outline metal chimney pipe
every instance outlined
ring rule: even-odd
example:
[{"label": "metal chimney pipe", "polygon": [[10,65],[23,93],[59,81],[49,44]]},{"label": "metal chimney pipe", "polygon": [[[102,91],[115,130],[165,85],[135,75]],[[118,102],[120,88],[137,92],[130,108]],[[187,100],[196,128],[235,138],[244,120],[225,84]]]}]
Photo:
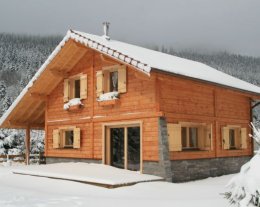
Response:
[{"label": "metal chimney pipe", "polygon": [[110,23],[108,22],[103,22],[103,27],[104,33],[103,37],[108,40],[110,40],[110,37],[108,35],[109,31],[109,27]]}]

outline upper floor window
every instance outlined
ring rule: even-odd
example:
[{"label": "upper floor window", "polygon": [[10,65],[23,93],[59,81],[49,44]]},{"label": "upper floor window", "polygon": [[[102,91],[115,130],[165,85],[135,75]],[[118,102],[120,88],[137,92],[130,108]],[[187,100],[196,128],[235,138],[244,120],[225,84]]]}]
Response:
[{"label": "upper floor window", "polygon": [[114,65],[116,66],[105,67],[101,70],[96,72],[96,93],[98,98],[101,96],[99,95],[116,92],[121,93],[125,93],[126,91],[126,67],[123,65]]},{"label": "upper floor window", "polygon": [[77,98],[82,99],[86,99],[87,97],[87,75],[85,74],[78,74],[80,75],[73,76],[69,78],[64,80],[64,102],[68,102],[69,100]]},{"label": "upper floor window", "polygon": [[211,148],[212,136],[211,124],[199,123],[183,122],[181,122],[177,124],[170,124],[172,123],[167,124],[168,134],[169,146],[169,150],[172,151],[184,151],[205,150],[210,150]]},{"label": "upper floor window", "polygon": [[241,128],[240,126],[232,125],[227,125],[229,126],[222,127],[222,148],[226,150],[247,149],[247,139],[248,138],[247,133],[247,128]]}]

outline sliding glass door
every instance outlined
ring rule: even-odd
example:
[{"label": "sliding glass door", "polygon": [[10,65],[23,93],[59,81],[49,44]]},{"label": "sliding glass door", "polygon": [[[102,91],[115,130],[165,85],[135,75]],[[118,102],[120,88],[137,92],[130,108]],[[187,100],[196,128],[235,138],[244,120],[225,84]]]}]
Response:
[{"label": "sliding glass door", "polygon": [[139,171],[140,169],[140,153],[141,149],[140,134],[140,126],[130,126],[116,127],[112,126],[114,127],[109,127],[107,131],[106,142],[106,156],[109,156],[109,158],[106,158],[106,163],[119,168],[130,169],[128,170]]}]

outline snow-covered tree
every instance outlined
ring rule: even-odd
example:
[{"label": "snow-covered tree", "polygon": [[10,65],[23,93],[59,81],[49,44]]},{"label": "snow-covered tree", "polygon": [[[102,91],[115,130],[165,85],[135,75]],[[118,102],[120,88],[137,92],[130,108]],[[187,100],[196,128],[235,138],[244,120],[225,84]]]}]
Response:
[{"label": "snow-covered tree", "polygon": [[[260,154],[260,150],[259,148],[257,152],[252,159],[241,167],[240,173],[236,175],[231,179],[227,185],[227,188],[230,190],[225,194],[228,199],[229,199],[231,203],[236,205],[237,206],[241,207],[256,206],[260,206]],[[260,144],[260,128],[256,128],[252,123],[253,135],[249,135],[259,144]]]},{"label": "snow-covered tree", "polygon": [[6,93],[6,86],[4,82],[2,81],[0,81],[0,99],[3,99],[5,97]]}]

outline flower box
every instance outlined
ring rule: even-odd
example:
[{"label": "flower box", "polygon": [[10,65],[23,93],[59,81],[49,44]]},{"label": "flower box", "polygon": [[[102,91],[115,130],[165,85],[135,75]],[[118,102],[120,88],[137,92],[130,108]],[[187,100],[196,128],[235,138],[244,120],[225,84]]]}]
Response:
[{"label": "flower box", "polygon": [[114,99],[110,100],[102,101],[98,102],[99,104],[99,106],[111,106],[115,105],[119,103],[119,99]]}]

